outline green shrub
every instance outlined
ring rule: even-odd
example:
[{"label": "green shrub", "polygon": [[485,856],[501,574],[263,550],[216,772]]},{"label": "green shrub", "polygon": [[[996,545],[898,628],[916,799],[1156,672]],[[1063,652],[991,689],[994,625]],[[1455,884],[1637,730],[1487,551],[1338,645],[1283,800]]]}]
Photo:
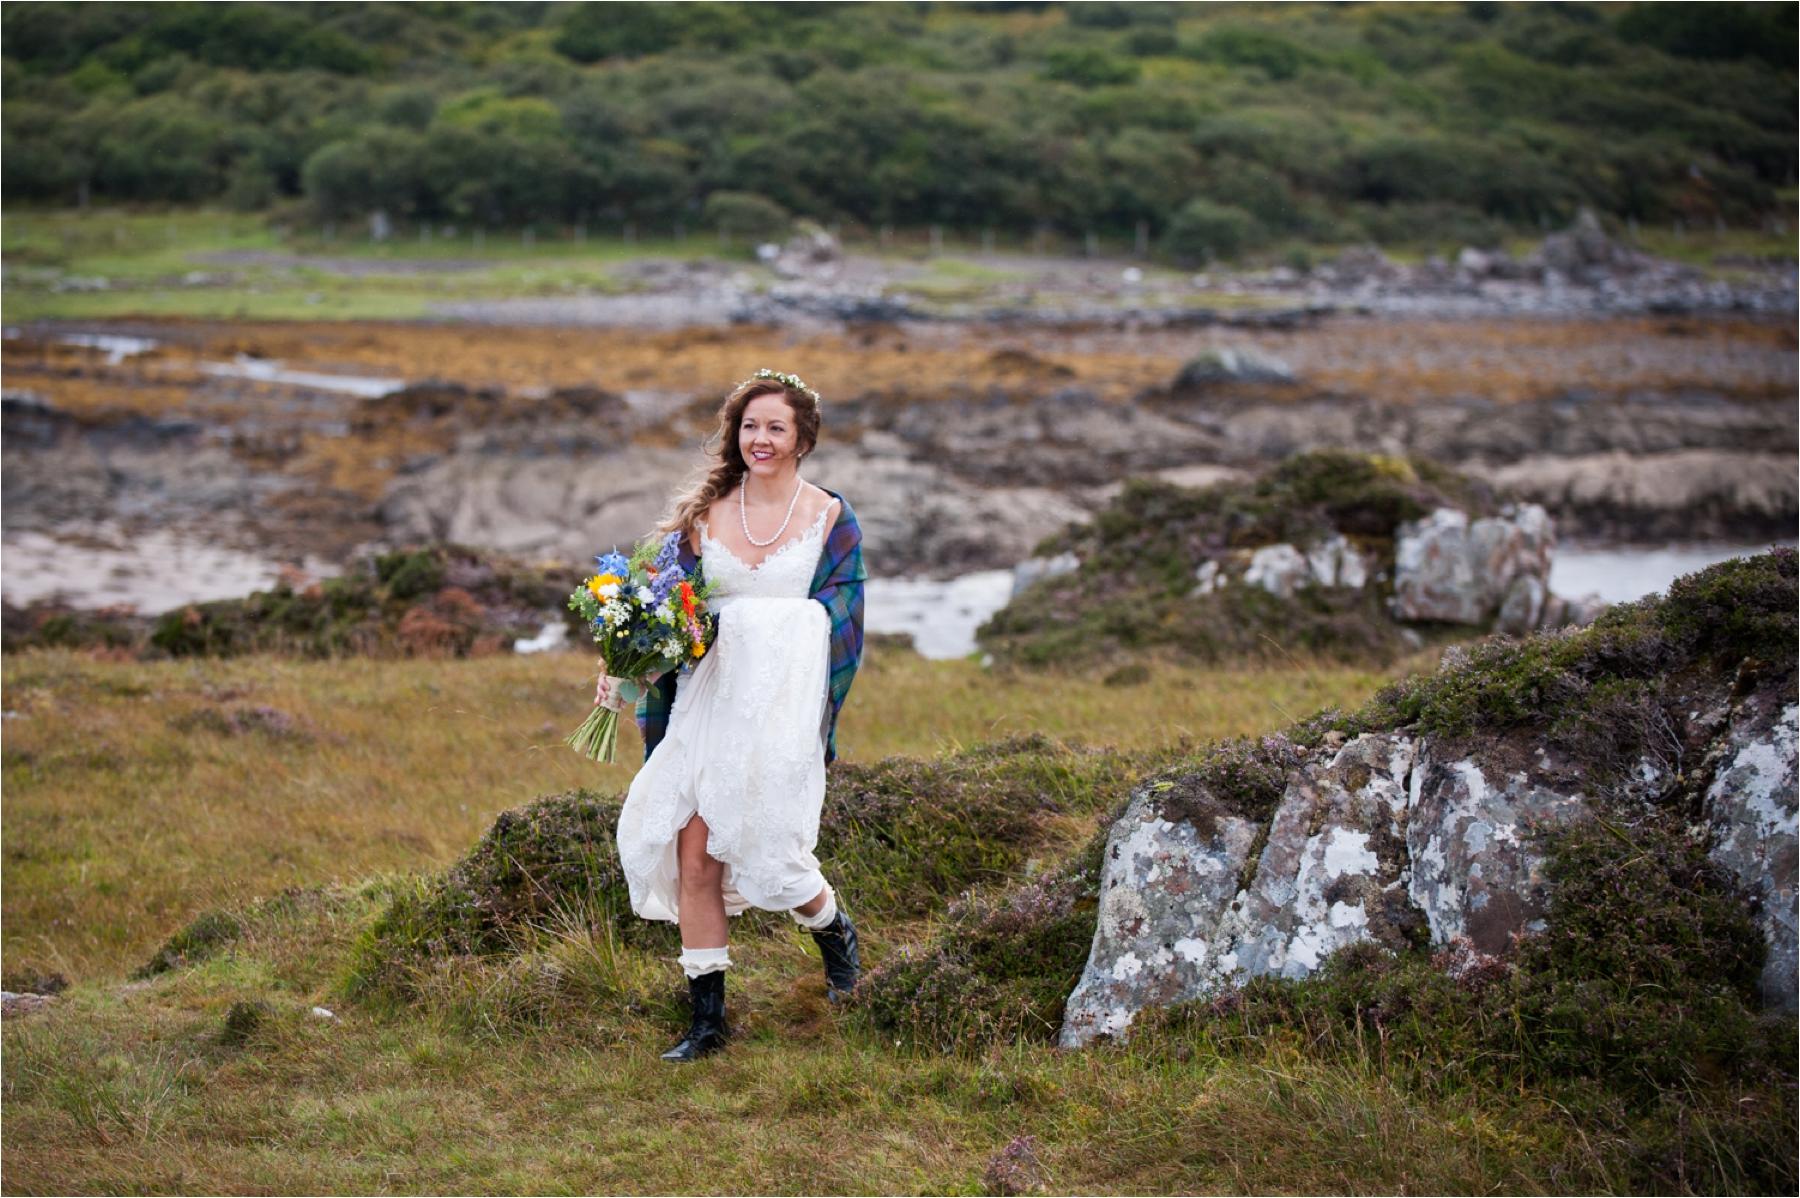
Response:
[{"label": "green shrub", "polygon": [[1233,259],[1262,240],[1263,231],[1256,217],[1236,205],[1222,204],[1203,198],[1195,198],[1184,205],[1171,219],[1163,237],[1163,250],[1178,264],[1184,266],[1204,265],[1222,259]]},{"label": "green shrub", "polygon": [[713,191],[707,198],[702,210],[702,221],[730,235],[762,239],[773,239],[785,236],[793,221],[787,210],[774,201],[755,193],[735,191]]},{"label": "green shrub", "polygon": [[1056,48],[1047,54],[1043,77],[1086,88],[1129,84],[1136,80],[1140,72],[1138,64],[1093,47]]},{"label": "green shrub", "polygon": [[1210,31],[1190,48],[1189,53],[1194,58],[1261,70],[1269,79],[1278,81],[1291,79],[1304,68],[1317,62],[1317,55],[1272,30],[1247,26],[1227,26]]},{"label": "green shrub", "polygon": [[[1093,938],[1098,897],[1099,850],[1092,841],[1073,866],[991,896],[966,894],[948,907],[946,927],[917,955],[907,948],[866,975],[857,990],[857,1011],[866,1024],[884,1036],[936,1051],[978,1053],[998,1043],[1050,1042],[1060,1027],[1064,1003],[1080,977]],[[1093,839],[1104,844],[1104,832]]]},{"label": "green shrub", "polygon": [[407,552],[403,551],[381,555],[375,562],[375,575],[394,598],[405,600],[438,590],[444,582],[444,568],[436,553],[428,549]]}]

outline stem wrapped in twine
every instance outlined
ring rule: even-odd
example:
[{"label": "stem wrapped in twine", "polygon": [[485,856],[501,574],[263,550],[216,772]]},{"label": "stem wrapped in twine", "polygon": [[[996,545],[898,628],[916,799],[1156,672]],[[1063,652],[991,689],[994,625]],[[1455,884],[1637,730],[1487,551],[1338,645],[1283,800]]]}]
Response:
[{"label": "stem wrapped in twine", "polygon": [[641,684],[630,679],[604,674],[596,693],[595,705],[581,726],[565,740],[566,744],[591,760],[607,763],[615,761],[619,714],[627,705],[635,706],[644,689]]}]

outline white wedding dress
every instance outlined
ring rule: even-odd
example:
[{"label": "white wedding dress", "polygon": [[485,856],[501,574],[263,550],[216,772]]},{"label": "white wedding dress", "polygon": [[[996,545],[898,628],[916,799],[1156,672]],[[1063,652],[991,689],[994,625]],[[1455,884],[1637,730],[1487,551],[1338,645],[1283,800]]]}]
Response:
[{"label": "white wedding dress", "polygon": [[680,680],[665,735],[633,780],[619,819],[616,841],[634,912],[645,919],[678,921],[678,833],[696,812],[706,821],[708,854],[724,863],[723,893],[728,916],[752,907],[786,911],[813,899],[826,886],[814,853],[825,787],[824,744],[829,675],[829,616],[822,605],[808,597],[834,502],[799,536],[786,542],[755,568],[741,562],[700,524],[701,554],[719,621],[716,642],[689,674]]}]

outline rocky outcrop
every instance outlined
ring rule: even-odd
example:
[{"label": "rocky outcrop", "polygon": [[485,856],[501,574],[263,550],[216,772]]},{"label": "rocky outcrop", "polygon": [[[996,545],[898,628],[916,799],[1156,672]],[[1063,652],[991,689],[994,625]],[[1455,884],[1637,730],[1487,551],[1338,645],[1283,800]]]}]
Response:
[{"label": "rocky outcrop", "polygon": [[1719,742],[1714,778],[1705,794],[1704,815],[1714,835],[1713,859],[1728,870],[1756,901],[1758,921],[1770,948],[1761,982],[1765,1004],[1794,1007],[1797,982],[1796,871],[1796,726],[1800,719],[1800,706],[1751,697],[1733,715],[1727,734]]},{"label": "rocky outcrop", "polygon": [[[1246,585],[1257,586],[1283,598],[1291,598],[1300,586],[1313,584],[1330,588],[1360,589],[1370,581],[1372,570],[1370,560],[1340,533],[1335,533],[1305,553],[1285,542],[1258,548],[1251,555],[1241,578]],[[1210,588],[1216,587],[1226,576],[1216,561],[1209,560],[1196,569],[1196,580]]]},{"label": "rocky outcrop", "polygon": [[[1397,621],[1458,623],[1517,634],[1541,628],[1590,622],[1605,605],[1597,595],[1569,599],[1551,594],[1548,581],[1555,538],[1552,523],[1541,506],[1508,505],[1499,516],[1473,519],[1456,508],[1440,508],[1420,520],[1404,522],[1395,531],[1391,612]],[[1306,551],[1284,542],[1255,548],[1241,570],[1241,582],[1290,600],[1301,586],[1359,589],[1388,574],[1341,533],[1335,533]],[[1211,593],[1231,579],[1235,573],[1211,558],[1196,568],[1196,593]]]},{"label": "rocky outcrop", "polygon": [[1407,621],[1435,620],[1486,627],[1504,613],[1512,623],[1507,631],[1525,631],[1537,626],[1547,593],[1554,532],[1548,514],[1538,505],[1507,506],[1498,517],[1471,520],[1465,512],[1442,507],[1421,520],[1405,522],[1396,529],[1393,608],[1396,618]]},{"label": "rocky outcrop", "polygon": [[1297,381],[1293,370],[1283,362],[1263,354],[1250,347],[1223,347],[1207,351],[1187,362],[1173,382],[1178,391],[1198,390],[1223,384],[1291,384]]},{"label": "rocky outcrop", "polygon": [[[1094,939],[1081,977],[1065,1006],[1060,1043],[1075,1048],[1103,1034],[1123,1038],[1142,1007],[1207,997],[1259,977],[1307,978],[1335,951],[1370,941],[1393,950],[1430,944],[1468,961],[1502,960],[1545,926],[1556,899],[1548,865],[1558,831],[1598,821],[1629,847],[1633,823],[1686,826],[1723,878],[1736,883],[1767,946],[1759,987],[1764,1004],[1793,1011],[1796,1004],[1796,723],[1792,551],[1717,566],[1679,581],[1664,601],[1632,609],[1603,629],[1492,643],[1480,654],[1451,654],[1436,676],[1388,693],[1386,715],[1355,735],[1331,731],[1289,765],[1280,799],[1266,822],[1233,812],[1230,770],[1186,774],[1141,786],[1109,831],[1101,863]],[[1419,713],[1405,726],[1390,718],[1398,711]]]},{"label": "rocky outcrop", "polygon": [[[1334,951],[1369,940],[1397,950],[1420,940],[1492,957],[1508,952],[1517,937],[1540,931],[1551,896],[1534,832],[1591,818],[1599,808],[1594,797],[1533,769],[1508,770],[1495,753],[1460,754],[1403,734],[1364,735],[1295,772],[1264,836],[1254,822],[1229,816],[1196,823],[1163,818],[1154,785],[1141,789],[1113,828],[1105,851],[1095,938],[1083,976],[1068,1000],[1059,1042],[1076,1048],[1103,1034],[1125,1039],[1133,1016],[1145,1006],[1205,997],[1259,976],[1306,978]],[[1707,819],[1717,841],[1711,855],[1754,897],[1769,951],[1761,986],[1765,1003],[1792,1010],[1795,1000],[1795,707],[1789,704],[1772,722],[1746,712],[1725,734],[1726,764],[1707,793]]]}]

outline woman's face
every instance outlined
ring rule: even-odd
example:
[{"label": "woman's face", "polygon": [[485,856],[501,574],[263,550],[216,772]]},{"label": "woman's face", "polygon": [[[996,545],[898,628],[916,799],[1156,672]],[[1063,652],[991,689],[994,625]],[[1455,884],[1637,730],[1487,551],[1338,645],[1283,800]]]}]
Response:
[{"label": "woman's face", "polygon": [[739,446],[743,459],[751,473],[767,478],[775,477],[796,468],[798,456],[798,436],[792,408],[781,394],[765,394],[754,397],[746,406],[739,424]]}]

